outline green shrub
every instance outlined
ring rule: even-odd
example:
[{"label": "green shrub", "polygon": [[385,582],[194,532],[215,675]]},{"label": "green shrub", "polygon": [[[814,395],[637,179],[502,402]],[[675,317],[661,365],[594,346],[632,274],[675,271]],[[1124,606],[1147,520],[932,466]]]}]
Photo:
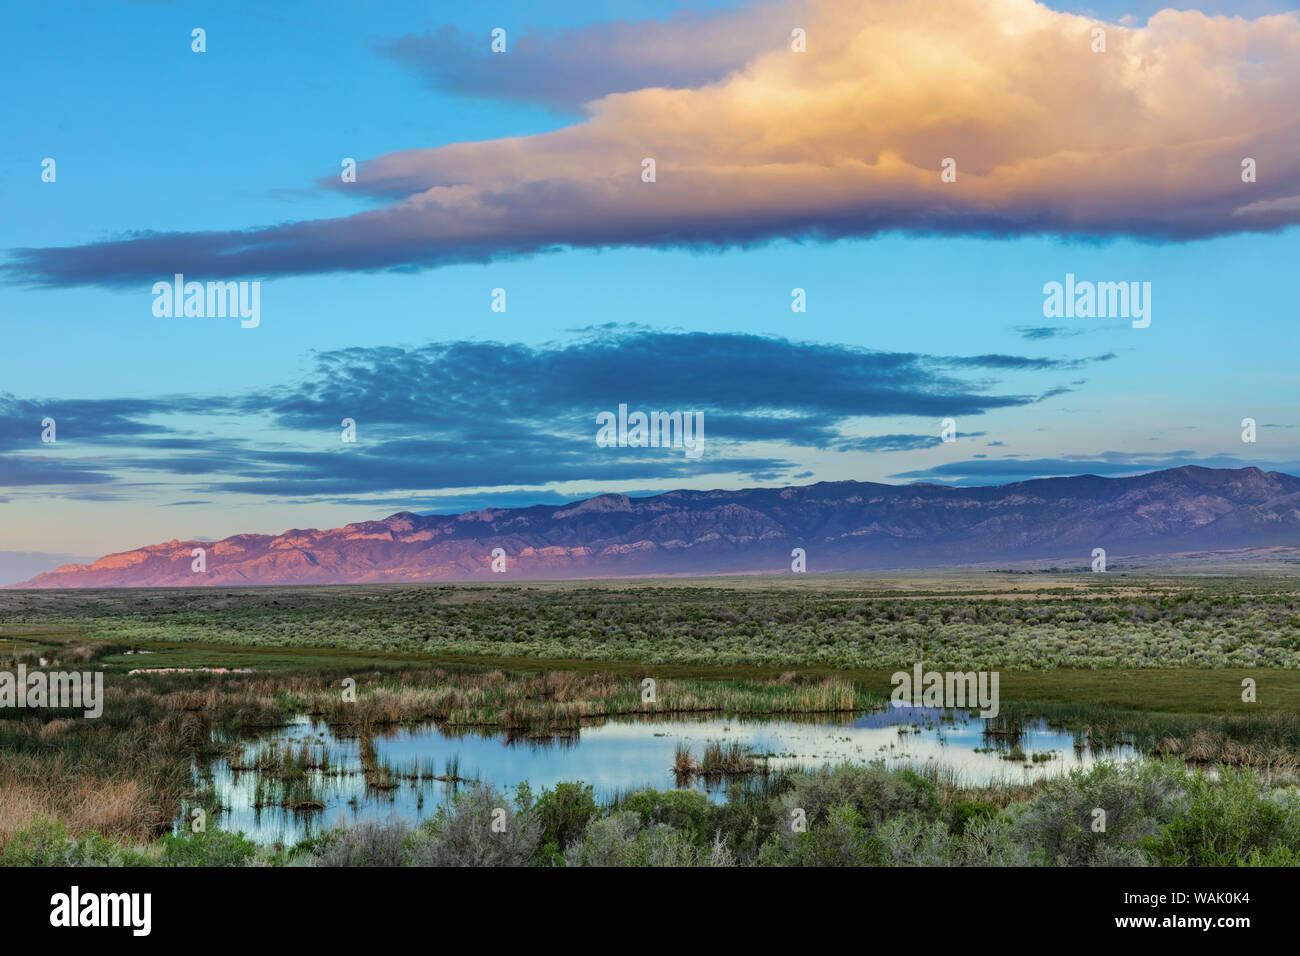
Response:
[{"label": "green shrub", "polygon": [[163,848],[159,863],[166,866],[235,867],[247,865],[257,854],[258,846],[241,833],[218,830],[181,835],[168,835],[162,839]]},{"label": "green shrub", "polygon": [[1258,848],[1253,849],[1247,857],[1239,861],[1239,865],[1252,867],[1269,866],[1267,867],[1280,866],[1291,867],[1300,866],[1300,853],[1289,847],[1281,845],[1276,845],[1267,852],[1263,852]]},{"label": "green shrub", "polygon": [[1026,866],[1034,863],[1025,847],[1016,837],[1012,818],[1005,813],[991,816],[977,815],[968,820],[962,833],[953,839],[954,863],[961,866],[976,867]]},{"label": "green shrub", "polygon": [[763,795],[752,794],[739,788],[730,788],[726,804],[711,804],[708,827],[715,840],[720,839],[740,865],[754,864],[762,847],[775,832],[782,819],[780,803]]},{"label": "green shrub", "polygon": [[945,866],[950,864],[953,852],[950,842],[950,834],[947,824],[941,820],[930,820],[912,812],[885,821],[874,829],[874,834],[882,844],[891,866]]},{"label": "green shrub", "polygon": [[850,804],[841,805],[827,809],[818,821],[808,818],[806,831],[794,833],[787,828],[780,828],[759,854],[762,865],[781,866],[832,867],[884,866],[889,864],[888,853],[882,841],[870,833],[863,817]]},{"label": "green shrub", "polygon": [[957,836],[962,835],[970,823],[979,819],[984,819],[996,815],[996,810],[992,805],[982,802],[957,800],[949,807],[949,826],[952,833]]},{"label": "green shrub", "polygon": [[801,807],[805,811],[809,828],[824,821],[832,808],[844,805],[850,806],[871,826],[903,814],[914,813],[929,821],[940,818],[941,808],[935,785],[909,769],[890,772],[880,760],[864,766],[841,766],[795,777],[791,793],[783,799],[787,807]]},{"label": "green shrub", "polygon": [[623,810],[590,822],[582,840],[571,846],[565,855],[566,864],[573,866],[664,867],[725,866],[734,865],[734,858],[723,844],[716,842],[706,848],[699,848],[688,834],[662,823],[644,823],[639,813]]},{"label": "green shrub", "polygon": [[598,811],[592,787],[581,782],[573,783],[561,782],[552,790],[543,790],[534,807],[540,829],[540,845],[533,862],[544,864],[562,863],[564,851],[581,836],[588,824]]},{"label": "green shrub", "polygon": [[638,814],[644,827],[653,824],[665,824],[682,833],[699,847],[707,846],[711,840],[710,821],[712,814],[712,806],[706,795],[698,791],[688,789],[667,791],[647,790],[633,794],[622,802],[620,808]]},{"label": "green shrub", "polygon": [[[1102,763],[1047,781],[1034,799],[1011,808],[1016,836],[1036,862],[1059,866],[1139,865],[1148,862],[1140,849],[1142,842],[1175,817],[1189,775],[1180,765],[1162,762]],[[1093,830],[1097,809],[1105,812],[1104,830]]]},{"label": "green shrub", "polygon": [[1188,782],[1185,802],[1179,815],[1146,842],[1146,850],[1156,864],[1170,866],[1233,866],[1248,862],[1252,865],[1290,865],[1300,850],[1300,796],[1294,792],[1270,794],[1262,786],[1257,776],[1250,770],[1219,767],[1217,782],[1198,772]]},{"label": "green shrub", "polygon": [[570,846],[565,854],[565,862],[571,866],[622,866],[628,846],[637,838],[643,826],[639,814],[627,811],[615,811],[605,817],[591,821],[584,832],[583,839]]},{"label": "green shrub", "polygon": [[0,855],[0,866],[75,867],[124,866],[151,866],[154,860],[147,854],[121,845],[99,834],[91,833],[78,838],[71,838],[64,823],[45,819],[37,819],[26,827],[15,832]]}]

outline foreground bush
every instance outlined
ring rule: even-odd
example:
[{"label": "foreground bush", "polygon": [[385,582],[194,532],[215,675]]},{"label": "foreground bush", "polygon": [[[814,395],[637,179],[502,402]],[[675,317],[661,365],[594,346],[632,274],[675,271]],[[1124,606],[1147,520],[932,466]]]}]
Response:
[{"label": "foreground bush", "polygon": [[533,862],[544,864],[562,864],[564,852],[582,836],[588,824],[599,812],[591,787],[580,783],[560,783],[552,790],[543,790],[534,807],[540,829],[539,846]]},{"label": "foreground bush", "polygon": [[247,865],[259,855],[259,846],[239,833],[217,830],[202,833],[165,836],[162,842],[162,853],[158,862],[165,866],[213,867],[235,867]]},{"label": "foreground bush", "polygon": [[891,771],[879,760],[864,766],[845,765],[797,776],[785,801],[786,806],[803,808],[810,829],[826,821],[834,808],[844,806],[852,807],[867,824],[873,826],[903,814],[916,814],[927,820],[936,820],[942,812],[936,786],[910,769]]},{"label": "foreground bush", "polygon": [[630,811],[617,811],[611,815],[591,823],[581,843],[574,844],[564,858],[569,866],[676,866],[681,867],[734,865],[734,858],[724,844],[716,842],[703,849],[692,840],[693,832],[680,831],[664,823],[647,823],[640,814]]},{"label": "foreground bush", "polygon": [[0,866],[76,867],[125,866],[151,865],[153,861],[146,853],[125,847],[101,835],[91,834],[76,838],[72,837],[63,823],[38,818],[29,826],[14,833],[0,853]]},{"label": "foreground bush", "polygon": [[1300,795],[1295,791],[1269,793],[1252,771],[1221,768],[1216,782],[1199,773],[1188,777],[1179,810],[1158,835],[1146,841],[1146,850],[1154,864],[1166,866],[1297,865],[1300,861]]},{"label": "foreground bush", "polygon": [[884,866],[887,862],[887,853],[882,842],[868,831],[867,822],[853,806],[841,804],[823,811],[817,823],[800,832],[782,826],[760,852],[759,861],[762,865],[781,866]]},{"label": "foreground bush", "polygon": [[401,821],[385,827],[373,822],[364,822],[352,827],[339,829],[327,835],[320,841],[312,852],[310,862],[316,866],[334,867],[399,866],[404,862],[406,842],[410,833],[409,827]]},{"label": "foreground bush", "polygon": [[538,847],[540,830],[538,818],[526,787],[521,789],[513,813],[509,808],[511,803],[489,785],[459,792],[448,806],[440,808],[435,818],[418,829],[406,842],[406,863],[417,866],[456,866],[499,867],[528,865]]},{"label": "foreground bush", "polygon": [[424,825],[364,823],[337,828],[285,852],[261,849],[242,835],[221,831],[170,836],[142,849],[96,835],[72,837],[63,824],[40,818],[13,833],[0,851],[0,866],[228,866],[307,863],[316,866],[939,866],[1300,866],[1300,794],[1294,789],[1272,789],[1252,771],[1221,767],[1209,775],[1172,762],[1099,763],[1041,783],[1032,797],[1003,809],[950,796],[944,801],[933,784],[911,771],[890,771],[880,764],[840,767],[793,775],[765,791],[733,789],[723,804],[692,790],[638,791],[605,808],[597,804],[591,786],[565,782],[535,797],[525,784],[511,799],[488,785],[461,790]]},{"label": "foreground bush", "polygon": [[1191,775],[1182,765],[1155,761],[1137,761],[1119,764],[1106,762],[1047,781],[1039,794],[1027,803],[1012,807],[1013,833],[1034,863],[1055,866],[1144,865],[1149,861],[1140,846],[1175,817]]}]

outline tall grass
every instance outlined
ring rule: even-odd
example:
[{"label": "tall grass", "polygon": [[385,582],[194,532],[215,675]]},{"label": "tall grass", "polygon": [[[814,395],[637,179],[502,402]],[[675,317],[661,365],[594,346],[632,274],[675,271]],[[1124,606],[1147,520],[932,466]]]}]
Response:
[{"label": "tall grass", "polygon": [[332,726],[372,727],[430,721],[452,728],[498,728],[514,734],[559,734],[576,731],[586,724],[612,717],[647,717],[713,714],[732,716],[785,716],[859,712],[883,706],[883,698],[857,688],[849,681],[829,679],[803,685],[780,681],[715,681],[692,679],[668,679],[658,682],[652,699],[645,699],[639,681],[608,675],[580,675],[566,672],[510,677],[498,670],[478,675],[435,670],[405,672],[367,687],[352,701],[345,701],[338,692],[315,689],[308,691],[286,690],[279,698],[285,707],[320,718]]}]

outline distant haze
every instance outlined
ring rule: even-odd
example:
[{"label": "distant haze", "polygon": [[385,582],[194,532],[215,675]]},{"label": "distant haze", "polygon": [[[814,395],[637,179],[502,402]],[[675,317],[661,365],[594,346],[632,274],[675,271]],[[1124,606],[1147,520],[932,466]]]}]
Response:
[{"label": "distant haze", "polygon": [[71,563],[82,563],[94,561],[93,557],[62,554],[51,554],[38,552],[0,551],[0,587],[26,580],[42,572],[51,571],[60,566]]}]

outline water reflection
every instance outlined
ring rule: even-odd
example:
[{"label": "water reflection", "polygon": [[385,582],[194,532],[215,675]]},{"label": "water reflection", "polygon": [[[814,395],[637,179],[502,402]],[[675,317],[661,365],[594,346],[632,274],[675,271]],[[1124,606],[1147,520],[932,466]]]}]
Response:
[{"label": "water reflection", "polygon": [[699,759],[710,742],[747,748],[770,773],[834,763],[882,760],[890,767],[925,767],[958,784],[1022,783],[1105,759],[1129,759],[1137,754],[1133,746],[1093,747],[1087,739],[1041,721],[983,720],[976,713],[918,708],[893,708],[854,717],[768,720],[735,718],[618,720],[591,726],[570,737],[534,738],[452,731],[433,725],[392,728],[375,736],[349,737],[305,716],[280,730],[240,744],[228,757],[215,761],[206,772],[224,808],[222,828],[239,829],[260,842],[290,842],[342,823],[396,818],[416,823],[431,816],[452,790],[471,781],[484,781],[509,791],[525,780],[537,791],[566,780],[591,783],[599,800],[646,787],[691,786],[721,800],[729,787],[762,785],[759,778],[722,774],[674,774],[683,747]]}]

